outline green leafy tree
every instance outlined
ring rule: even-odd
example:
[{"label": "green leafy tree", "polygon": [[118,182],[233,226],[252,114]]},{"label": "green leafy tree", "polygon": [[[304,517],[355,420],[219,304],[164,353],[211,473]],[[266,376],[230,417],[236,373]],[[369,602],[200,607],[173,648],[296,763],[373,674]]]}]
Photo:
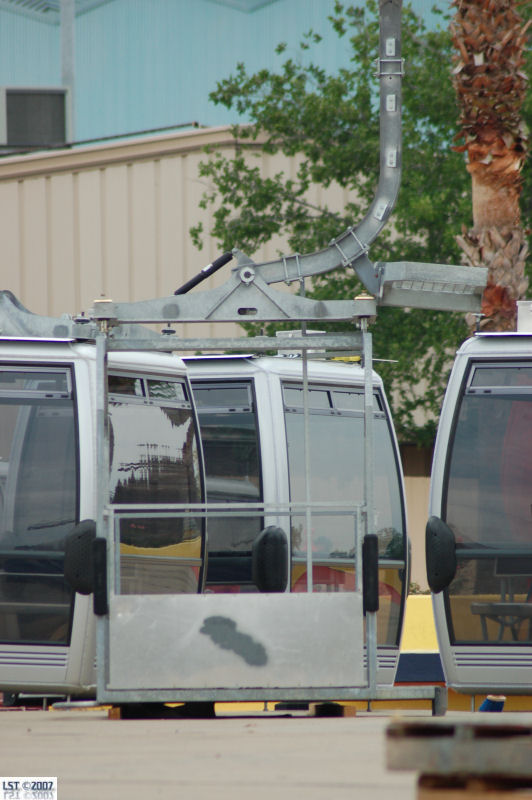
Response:
[{"label": "green leafy tree", "polygon": [[[220,82],[210,98],[252,121],[251,125],[234,126],[234,156],[213,152],[200,168],[212,189],[203,195],[203,206],[214,205],[213,234],[225,250],[237,247],[249,255],[278,233],[286,237],[293,252],[309,252],[320,248],[363,215],[375,193],[379,168],[379,118],[378,87],[375,69],[379,35],[378,6],[369,0],[359,8],[336,1],[329,21],[337,36],[348,42],[352,53],[350,65],[332,76],[319,66],[320,37],[311,30],[301,38],[301,59],[287,58],[279,72],[264,70],[249,75],[242,63],[233,75]],[[403,10],[402,35],[406,74],[403,87],[403,179],[392,223],[371,247],[372,261],[410,260],[460,264],[460,250],[454,238],[471,218],[471,186],[462,155],[450,149],[456,132],[457,107],[451,79],[452,45],[445,18],[436,30],[429,30],[408,5]],[[456,346],[468,335],[462,315],[420,310],[382,308],[373,327],[375,357],[393,406],[396,428],[402,442],[431,445],[448,370]],[[307,294],[322,299],[356,296],[362,288],[350,268],[316,278]],[[329,186],[333,181],[356,192],[357,201],[347,204],[342,213],[309,205],[305,195],[311,183]],[[265,152],[297,156],[299,165],[294,180],[281,173],[264,178],[252,155],[258,144]],[[190,231],[197,244],[201,247],[202,226]]]}]

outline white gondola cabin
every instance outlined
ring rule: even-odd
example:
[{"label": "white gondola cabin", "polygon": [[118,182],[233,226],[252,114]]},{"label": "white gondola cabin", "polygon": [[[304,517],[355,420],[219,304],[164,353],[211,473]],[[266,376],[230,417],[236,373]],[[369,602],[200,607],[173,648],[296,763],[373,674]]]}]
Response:
[{"label": "white gondola cabin", "polygon": [[[64,340],[27,340],[1,339],[0,344],[0,444],[1,486],[0,537],[0,688],[17,692],[75,694],[95,693],[94,619],[92,598],[73,592],[63,575],[66,538],[79,521],[96,519],[98,461],[95,446],[95,345]],[[123,353],[109,355],[110,500],[131,505],[202,502],[204,485],[201,451],[193,402],[184,364],[176,357],[161,354]],[[173,519],[172,524],[160,523],[156,530],[141,521],[123,529],[120,542],[122,591],[129,593],[199,592],[203,589],[205,536],[201,523],[195,527]]]},{"label": "white gondola cabin", "polygon": [[[214,502],[256,502],[274,505],[306,502],[304,395],[301,358],[284,357],[239,357],[186,358],[198,411],[206,468],[207,500]],[[352,519],[335,511],[333,504],[362,503],[364,479],[364,371],[359,365],[312,359],[308,362],[309,488],[312,501],[331,503],[330,513],[313,518],[309,536],[306,518],[280,518],[276,521],[290,536],[289,590],[293,592],[352,592],[355,582],[353,560],[355,544]],[[379,540],[378,683],[392,685],[397,665],[408,574],[404,490],[398,448],[381,379],[373,373],[375,531]],[[206,592],[256,591],[252,578],[252,542],[264,526],[263,518],[214,520],[209,526],[209,552]],[[307,573],[308,546],[312,552],[312,577]]]},{"label": "white gondola cabin", "polygon": [[532,510],[531,497],[532,475],[532,334],[528,333],[478,334],[465,342],[458,352],[445,395],[435,449],[431,484],[430,517],[427,529],[427,567],[429,582],[435,591],[433,599],[441,657],[448,685],[460,691],[474,693],[482,692],[529,693],[532,689]]}]

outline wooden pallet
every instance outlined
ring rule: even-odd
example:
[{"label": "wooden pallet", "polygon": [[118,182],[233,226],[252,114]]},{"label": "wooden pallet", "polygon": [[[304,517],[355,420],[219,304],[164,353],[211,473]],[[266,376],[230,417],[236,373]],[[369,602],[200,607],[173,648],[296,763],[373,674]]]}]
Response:
[{"label": "wooden pallet", "polygon": [[427,775],[421,775],[418,780],[416,800],[529,800],[532,796],[532,781],[525,779],[521,780],[508,778],[501,776],[455,778]]},{"label": "wooden pallet", "polygon": [[419,772],[417,800],[511,800],[532,799],[532,727],[516,715],[472,714],[463,719],[436,719],[398,720],[391,723],[387,731],[387,765],[389,769],[414,770]]}]

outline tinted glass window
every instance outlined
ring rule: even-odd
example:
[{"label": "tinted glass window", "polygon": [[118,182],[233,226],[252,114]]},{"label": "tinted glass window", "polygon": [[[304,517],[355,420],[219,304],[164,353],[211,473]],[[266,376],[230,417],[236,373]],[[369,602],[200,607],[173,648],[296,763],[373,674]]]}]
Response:
[{"label": "tinted glass window", "polygon": [[129,376],[113,375],[112,373],[108,378],[108,390],[110,394],[114,394],[129,395],[139,397],[144,397],[143,383],[141,379]]},{"label": "tinted glass window", "polygon": [[[331,407],[330,392],[324,389],[310,389],[307,393],[307,402],[310,408],[317,409],[328,409]],[[285,406],[303,408],[304,402],[304,393],[302,387],[291,386],[287,385],[283,390]]]},{"label": "tinted glass window", "polygon": [[518,387],[523,386],[532,387],[532,366],[528,365],[515,365],[510,368],[502,363],[501,364],[486,366],[482,365],[478,365],[474,368],[471,383],[471,387],[484,387],[488,388],[511,387]]},{"label": "tinted glass window", "polygon": [[[313,501],[337,502],[342,504],[363,502],[364,469],[363,456],[363,417],[313,415],[310,427],[310,446],[311,496]],[[379,537],[379,552],[382,557],[403,558],[403,511],[396,463],[386,420],[377,418],[375,425],[376,474],[375,479],[376,531]],[[354,531],[344,517],[317,517],[314,521],[313,552],[328,557],[351,558],[354,553]],[[303,415],[287,414],[286,421],[290,478],[290,494],[293,501],[305,502],[304,425]],[[295,536],[292,548],[294,554],[303,557],[306,553],[306,536],[303,522]]]},{"label": "tinted glass window", "polygon": [[214,408],[218,408],[226,410],[233,409],[251,408],[251,397],[249,385],[241,385],[207,386],[196,384],[194,386],[194,394],[197,407]]},{"label": "tinted glass window", "polygon": [[[309,429],[310,493],[312,501],[337,502],[341,505],[362,503],[364,487],[364,415],[357,408],[359,393],[353,393],[352,409],[340,410],[351,403],[349,393],[330,391],[332,397],[340,396],[334,413],[327,414],[311,408]],[[404,516],[399,476],[388,420],[380,413],[381,405],[375,404],[374,430],[375,444],[375,522],[379,543],[380,559],[398,562],[396,566],[380,570],[380,586],[381,598],[378,627],[380,644],[397,644],[404,582]],[[353,565],[355,538],[353,518],[331,514],[312,516],[313,591],[331,591],[354,590],[354,572]],[[304,414],[289,407],[286,400],[285,418],[289,465],[290,501],[306,502],[304,436]],[[306,568],[307,534],[305,516],[291,518],[293,568],[292,591],[306,591]]]},{"label": "tinted glass window", "polygon": [[[198,409],[207,480],[206,488],[207,500],[213,503],[227,502],[252,503],[262,502],[262,493],[257,420],[252,399],[251,384],[231,384],[212,386],[193,382],[194,396],[200,398],[200,404]],[[231,590],[233,586],[252,585],[250,556],[252,543],[262,528],[262,518],[251,512],[249,517],[211,517],[208,522],[208,537],[209,559],[207,581],[215,590]]]},{"label": "tinted glass window", "polygon": [[199,459],[191,410],[145,405],[130,404],[109,400],[110,426],[110,457],[111,463],[110,486],[110,498],[112,503],[184,503],[201,501]]},{"label": "tinted glass window", "polygon": [[342,410],[363,411],[364,409],[364,395],[363,391],[355,392],[339,391],[335,391],[332,393],[334,406]]},{"label": "tinted glass window", "polygon": [[462,400],[452,443],[446,482],[447,493],[446,521],[453,526],[459,543],[504,548],[513,545],[532,545],[532,511],[530,497],[532,482],[532,390],[529,396],[508,396],[493,394],[479,396],[468,394]]},{"label": "tinted glass window", "polygon": [[12,370],[0,366],[0,641],[67,644],[69,640],[72,594],[63,577],[64,538],[77,521],[78,493],[77,434],[70,370]]},{"label": "tinted glass window", "polygon": [[[458,642],[481,641],[500,641],[508,643],[531,640],[529,604],[532,599],[532,514],[531,496],[532,476],[532,384],[526,392],[516,394],[512,387],[528,386],[532,368],[499,364],[475,369],[473,377],[462,398],[453,433],[446,476],[446,501],[443,513],[457,540],[458,568],[456,577],[447,591],[454,639]],[[511,616],[505,621],[502,609],[492,604],[510,601],[526,604],[522,609],[515,608],[513,627]],[[489,392],[476,393],[475,388],[478,384],[489,388]],[[523,569],[516,572],[516,558]]]},{"label": "tinted glass window", "polygon": [[184,385],[178,382],[174,382],[163,380],[150,379],[147,381],[149,397],[156,400],[167,400],[174,403],[184,403],[187,399]]},{"label": "tinted glass window", "polygon": [[194,593],[198,591],[203,560],[202,523],[201,518],[172,516],[170,512],[157,517],[152,514],[143,518],[142,514],[120,519],[119,528],[120,552],[120,585],[119,589],[121,594],[163,594]]},{"label": "tinted glass window", "polygon": [[[171,396],[158,404],[129,402],[112,397],[109,401],[110,433],[110,501],[114,504],[179,504],[200,503],[202,498],[200,460],[195,426],[190,404],[183,408],[184,389],[167,388],[167,382],[151,381],[158,392]],[[151,517],[135,517],[120,521],[120,592],[124,594],[137,593],[147,594],[192,591],[197,591],[202,547],[202,523],[195,518],[159,515]]]},{"label": "tinted glass window", "polygon": [[42,393],[57,393],[69,395],[70,391],[70,386],[69,373],[65,372],[57,372],[52,369],[46,370],[28,370],[21,368],[19,369],[0,372],[0,391],[4,394],[9,391]]}]

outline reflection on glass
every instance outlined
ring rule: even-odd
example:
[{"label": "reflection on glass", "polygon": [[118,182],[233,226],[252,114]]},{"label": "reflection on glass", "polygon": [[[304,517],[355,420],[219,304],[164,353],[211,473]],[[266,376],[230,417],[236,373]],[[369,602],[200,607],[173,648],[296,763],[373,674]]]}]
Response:
[{"label": "reflection on glass", "polygon": [[108,390],[110,394],[128,395],[138,397],[144,397],[143,383],[141,379],[137,377],[110,374],[108,377]]},{"label": "reflection on glass", "polygon": [[[312,415],[310,428],[311,498],[316,502],[363,503],[363,416],[328,416]],[[397,559],[404,559],[403,514],[397,468],[386,419],[375,419],[375,521],[379,542],[379,556]],[[313,521],[312,542],[313,553],[318,557],[341,558],[352,558],[354,554],[354,528],[353,517],[332,516],[315,516]],[[302,414],[287,413],[285,418],[288,448],[290,479],[290,496],[292,501],[305,502],[304,419]],[[295,522],[292,547],[293,556],[306,557],[306,533],[303,520]]]},{"label": "reflection on glass", "polygon": [[[530,382],[531,367],[500,365],[476,368],[471,386],[485,386],[487,390],[468,389],[462,399],[451,446],[451,454],[446,479],[446,504],[443,515],[456,536],[458,567],[456,577],[446,591],[452,641],[456,643],[491,642],[510,644],[532,641],[532,515],[531,497],[532,475],[532,389]],[[530,385],[530,394],[523,393],[522,388]]]},{"label": "reflection on glass", "polygon": [[199,458],[191,410],[147,405],[127,404],[111,400],[109,404],[110,428],[110,499],[113,504],[128,503],[176,503],[199,502],[201,498]]},{"label": "reflection on glass", "polygon": [[158,518],[144,518],[140,517],[120,519],[120,594],[162,594],[193,593],[197,592],[202,559],[201,520],[197,519],[167,516]]},{"label": "reflection on glass", "polygon": [[337,408],[341,410],[356,411],[363,412],[364,408],[364,396],[363,392],[333,391],[332,394],[334,405]]},{"label": "reflection on glass", "polygon": [[[313,502],[337,502],[342,505],[363,503],[364,472],[364,427],[363,406],[363,392],[343,392],[336,387],[321,392],[329,395],[332,412],[324,412],[310,404],[309,444],[310,478],[310,496]],[[379,541],[379,558],[401,562],[396,566],[380,570],[380,607],[378,619],[379,644],[397,644],[404,587],[404,563],[405,555],[403,511],[398,470],[388,423],[381,411],[382,404],[376,402],[374,419],[375,459],[375,526]],[[354,516],[330,514],[312,516],[311,542],[313,566],[313,591],[353,591],[354,585],[355,524]],[[301,410],[289,405],[288,397],[293,398],[294,387],[285,387],[285,418],[289,465],[290,501],[301,502],[306,501],[304,434],[304,417]],[[307,591],[306,566],[308,536],[304,516],[293,516],[291,524],[293,569],[292,574],[292,591]]]},{"label": "reflection on glass", "polygon": [[[194,386],[194,396],[199,402],[199,419],[205,460],[207,500],[212,503],[256,503],[262,501],[262,497],[257,422],[252,400],[250,383],[210,387],[197,382]],[[211,516],[208,521],[208,537],[209,557],[207,581],[210,591],[229,592],[239,589],[254,590],[251,573],[251,548],[255,538],[262,528],[262,518],[251,512],[249,516],[227,517]]]},{"label": "reflection on glass", "polygon": [[251,406],[250,384],[237,384],[215,385],[211,386],[199,383],[195,383],[193,388],[196,404],[199,409],[204,408],[226,410],[246,409],[249,410]]},{"label": "reflection on glass", "polygon": [[7,642],[68,644],[70,634],[72,592],[63,579],[64,538],[77,521],[78,495],[77,437],[69,370],[37,369],[13,370],[0,366],[0,640]]},{"label": "reflection on glass", "polygon": [[58,371],[51,369],[33,370],[22,368],[15,369],[0,370],[0,391],[4,397],[10,391],[26,394],[35,392],[37,395],[45,393],[64,394],[69,395],[70,391],[70,376],[68,371]]},{"label": "reflection on glass", "polygon": [[532,387],[532,366],[527,364],[513,365],[509,368],[503,363],[496,365],[479,365],[474,371],[471,383],[471,387],[524,387]]},{"label": "reflection on glass", "polygon": [[[261,495],[257,438],[254,413],[239,413],[222,412],[218,413],[201,413],[200,424],[204,449],[207,479],[207,498],[209,502],[228,502],[253,503],[261,501]],[[209,523],[209,544],[210,552],[228,551],[233,552],[249,552],[254,539],[259,530],[260,520],[256,519],[251,527],[248,519],[238,518],[213,518]]]},{"label": "reflection on glass", "polygon": [[149,395],[150,399],[165,400],[178,403],[182,403],[187,400],[184,387],[182,383],[162,380],[149,379],[147,382]]},{"label": "reflection on glass", "polygon": [[532,643],[532,555],[519,557],[520,567],[515,566],[515,558],[502,557],[492,558],[467,558],[467,550],[459,555],[457,574],[447,590],[452,623],[451,638],[454,643],[492,643],[512,645]]},{"label": "reflection on glass", "polygon": [[532,398],[491,396],[467,396],[463,399],[457,426],[453,439],[450,466],[447,481],[447,499],[446,520],[454,529],[459,542],[484,546],[503,547],[532,544],[532,518],[529,488],[532,484],[532,461],[530,454],[532,431]]},{"label": "reflection on glass", "polygon": [[[176,408],[169,405],[128,404],[112,398],[109,403],[110,431],[110,501],[115,504],[184,504],[201,502],[201,482],[199,454],[191,408]],[[148,518],[128,518],[120,521],[120,593],[173,593],[197,591],[199,571],[201,566],[202,522],[188,517],[155,516]]]},{"label": "reflection on glass", "polygon": [[[307,393],[307,401],[309,408],[316,409],[331,409],[330,392],[324,389],[309,389]],[[302,387],[285,386],[283,392],[285,404],[288,407],[304,408],[304,393]]]}]

